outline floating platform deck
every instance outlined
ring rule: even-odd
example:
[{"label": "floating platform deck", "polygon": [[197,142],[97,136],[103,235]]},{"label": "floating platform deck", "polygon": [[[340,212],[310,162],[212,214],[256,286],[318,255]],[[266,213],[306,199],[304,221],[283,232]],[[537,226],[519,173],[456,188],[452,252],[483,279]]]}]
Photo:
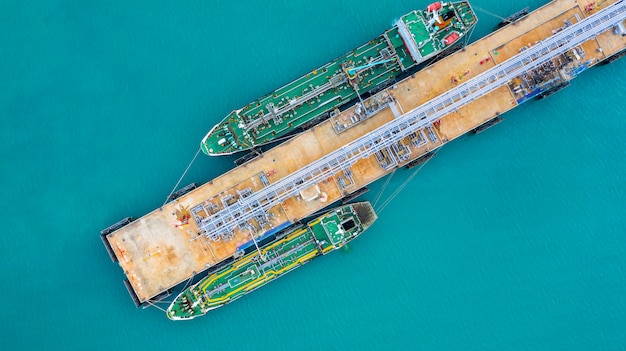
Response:
[{"label": "floating platform deck", "polygon": [[[309,216],[330,204],[361,189],[395,169],[406,165],[519,105],[520,97],[534,97],[535,91],[549,92],[553,84],[567,81],[583,70],[626,49],[626,37],[612,30],[606,31],[541,65],[534,76],[523,75],[461,106],[453,112],[417,129],[399,141],[358,160],[340,171],[331,173],[313,184],[304,177],[294,183],[303,185],[296,191],[270,190],[300,174],[302,170],[342,150],[348,145],[430,101],[435,101],[443,94],[448,94],[472,79],[526,50],[530,50],[549,37],[619,1],[607,0],[589,9],[586,1],[555,0],[510,25],[504,27],[456,53],[434,64],[366,101],[330,118],[325,122],[280,145],[117,230],[104,237],[126,275],[139,303],[149,303],[155,296],[240,253],[256,239],[263,238]],[[243,217],[236,209],[251,201]],[[229,214],[223,222],[217,221],[223,213]],[[273,195],[279,202],[268,201]],[[546,72],[552,66],[555,72]],[[268,199],[259,199],[261,193]]]}]

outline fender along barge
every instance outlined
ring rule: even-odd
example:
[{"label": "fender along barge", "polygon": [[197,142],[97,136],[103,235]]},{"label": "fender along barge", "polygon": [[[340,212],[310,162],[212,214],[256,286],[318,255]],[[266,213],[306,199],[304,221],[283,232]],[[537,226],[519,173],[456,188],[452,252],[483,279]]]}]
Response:
[{"label": "fender along barge", "polygon": [[129,290],[139,305],[150,304],[161,294],[199,274],[215,270],[238,257],[256,241],[260,242],[335,202],[356,192],[399,167],[405,166],[456,138],[481,126],[524,102],[560,88],[583,71],[626,50],[626,0],[608,0],[592,5],[580,0],[555,0],[519,19],[515,25],[506,26],[366,100],[360,108],[377,112],[364,118],[363,111],[354,106],[307,131],[199,187],[158,209],[103,236],[128,279]]}]

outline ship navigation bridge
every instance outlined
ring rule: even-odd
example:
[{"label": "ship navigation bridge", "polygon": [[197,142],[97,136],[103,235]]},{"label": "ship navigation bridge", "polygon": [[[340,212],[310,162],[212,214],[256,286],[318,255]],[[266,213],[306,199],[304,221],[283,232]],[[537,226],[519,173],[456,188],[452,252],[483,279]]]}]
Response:
[{"label": "ship navigation bridge", "polygon": [[[306,166],[246,197],[204,219],[196,219],[203,234],[214,240],[220,237],[228,237],[236,225],[242,229],[249,227],[249,221],[255,218],[266,217],[269,210],[283,201],[301,192],[342,171],[346,174],[350,174],[350,167],[360,160],[371,156],[378,152],[387,150],[406,137],[422,128],[429,126],[438,120],[477,99],[507,84],[514,78],[541,65],[573,48],[622,23],[626,17],[626,2],[621,0],[600,11],[564,29],[507,60],[463,83],[371,132],[322,157]],[[389,157],[395,158],[391,152],[386,152]]]}]

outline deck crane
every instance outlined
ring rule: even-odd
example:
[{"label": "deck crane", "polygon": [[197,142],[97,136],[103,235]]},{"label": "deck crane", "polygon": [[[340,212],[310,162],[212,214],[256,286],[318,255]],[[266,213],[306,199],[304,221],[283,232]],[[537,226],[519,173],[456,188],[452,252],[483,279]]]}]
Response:
[{"label": "deck crane", "polygon": [[347,69],[346,72],[348,76],[350,79],[354,79],[356,76],[357,71],[358,71],[372,67],[378,65],[387,63],[395,60],[395,58],[390,58],[392,59],[388,59],[369,63],[365,65],[355,67]]}]

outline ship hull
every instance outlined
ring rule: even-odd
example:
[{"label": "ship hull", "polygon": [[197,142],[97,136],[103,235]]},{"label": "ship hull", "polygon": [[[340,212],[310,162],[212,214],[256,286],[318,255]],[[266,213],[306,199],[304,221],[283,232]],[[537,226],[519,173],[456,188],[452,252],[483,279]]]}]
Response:
[{"label": "ship hull", "polygon": [[316,257],[324,255],[341,247],[355,238],[368,228],[377,217],[369,203],[363,202],[341,206],[332,210],[322,216],[287,234],[284,238],[271,243],[250,253],[204,278],[197,283],[181,292],[166,310],[167,317],[172,320],[191,320],[234,301],[309,262]]},{"label": "ship hull", "polygon": [[201,141],[201,150],[209,156],[229,155],[288,138],[293,131],[320,121],[333,110],[340,109],[379,90],[412,73],[437,57],[450,53],[478,21],[468,2],[446,3],[436,11],[417,10],[400,17],[393,27],[367,43],[252,102],[241,109],[233,111],[210,131]]}]

